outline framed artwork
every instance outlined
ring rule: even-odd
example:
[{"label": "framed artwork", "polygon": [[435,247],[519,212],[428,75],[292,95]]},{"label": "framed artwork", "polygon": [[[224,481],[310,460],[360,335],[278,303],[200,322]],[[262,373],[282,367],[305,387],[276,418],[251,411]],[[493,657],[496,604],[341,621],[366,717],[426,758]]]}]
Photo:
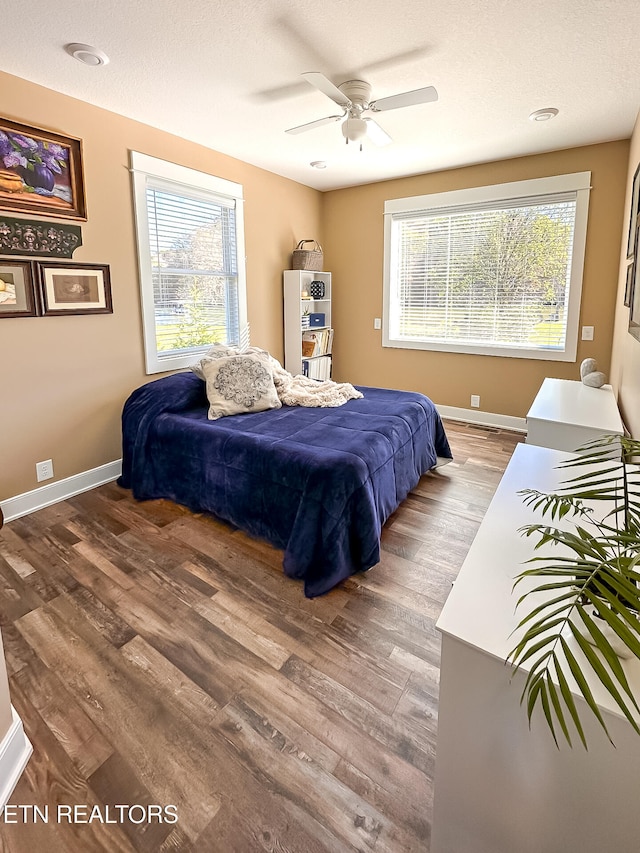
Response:
[{"label": "framed artwork", "polygon": [[82,245],[82,234],[80,225],[43,221],[32,221],[10,217],[0,213],[0,255],[16,255],[34,257],[71,258],[75,249]]},{"label": "framed artwork", "polygon": [[37,214],[84,220],[86,216],[81,144],[81,140],[17,123],[0,118],[0,208],[22,214]]},{"label": "framed artwork", "polygon": [[640,163],[635,172],[633,180],[630,215],[627,254],[628,259],[635,255],[637,239],[638,208],[640,203]]},{"label": "framed artwork", "polygon": [[634,280],[635,274],[635,261],[631,261],[627,266],[625,291],[624,300],[624,305],[627,307],[631,307],[633,298]]},{"label": "framed artwork", "polygon": [[630,326],[640,327],[640,287],[634,279],[634,284],[632,288],[630,318]]},{"label": "framed artwork", "polygon": [[36,317],[38,307],[34,283],[32,263],[26,261],[6,261],[0,259],[0,318],[19,317]]},{"label": "framed artwork", "polygon": [[[640,283],[638,280],[638,266],[640,263],[640,258],[636,258],[632,264],[633,272],[631,275],[631,284],[629,289],[629,270],[627,270],[627,285],[625,288],[625,305],[626,303],[627,292],[630,288],[629,299],[630,310],[629,323],[629,333],[640,341]],[[640,237],[640,220],[636,229],[635,245],[637,251],[639,247]]]},{"label": "framed artwork", "polygon": [[[638,265],[640,262],[640,257],[632,264],[633,270],[631,277],[631,281],[629,297],[630,312],[629,321],[629,333],[640,341],[640,282],[638,282]],[[629,270],[627,270],[627,286],[625,289],[625,305],[626,303],[627,292],[629,289]],[[638,243],[640,236],[637,228],[636,233],[636,250],[638,247]]]},{"label": "framed artwork", "polygon": [[113,313],[109,269],[109,265],[56,262],[34,262],[37,272],[42,315],[47,316],[55,316],[77,314]]}]

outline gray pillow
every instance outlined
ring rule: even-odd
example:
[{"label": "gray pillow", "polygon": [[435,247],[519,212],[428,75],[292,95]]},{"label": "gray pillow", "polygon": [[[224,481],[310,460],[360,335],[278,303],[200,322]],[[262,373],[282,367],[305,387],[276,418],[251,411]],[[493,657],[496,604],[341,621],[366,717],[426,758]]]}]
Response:
[{"label": "gray pillow", "polygon": [[207,361],[227,357],[232,357],[244,354],[249,354],[258,356],[268,361],[270,357],[267,351],[254,346],[241,351],[238,347],[221,344],[215,344],[195,363],[189,369],[197,375],[200,379],[205,380],[204,367]]},{"label": "gray pillow", "polygon": [[234,356],[239,354],[238,348],[221,344],[215,344],[195,363],[189,369],[197,375],[200,379],[205,380],[204,370],[203,370],[205,363],[209,360]]},{"label": "gray pillow", "polygon": [[206,383],[206,393],[210,404],[208,418],[214,420],[224,416],[242,413],[258,412],[281,407],[274,383],[271,368],[268,362],[258,355],[243,354],[227,357],[216,357],[204,359],[203,372]]}]

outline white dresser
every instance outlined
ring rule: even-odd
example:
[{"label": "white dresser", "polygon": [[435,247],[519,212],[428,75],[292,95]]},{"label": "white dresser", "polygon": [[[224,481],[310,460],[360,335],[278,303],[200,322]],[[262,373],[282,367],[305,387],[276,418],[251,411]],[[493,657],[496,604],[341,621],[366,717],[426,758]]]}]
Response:
[{"label": "white dresser", "polygon": [[592,388],[579,381],[546,378],[527,415],[527,444],[531,444],[561,450],[574,451],[583,444],[606,434],[624,434],[624,429],[611,385],[605,385],[600,388]]},{"label": "white dresser", "polygon": [[[520,698],[526,674],[503,662],[517,641],[511,635],[525,612],[514,612],[518,595],[512,591],[513,579],[533,553],[534,540],[518,535],[518,527],[536,520],[517,493],[524,488],[554,491],[564,475],[554,467],[568,454],[551,449],[521,444],[516,449],[436,625],[442,634],[441,676],[431,853],[638,853],[640,846],[640,741],[595,677],[587,679],[617,747],[613,748],[587,710],[581,714],[589,747],[586,752],[578,741],[572,750],[564,743],[557,749],[541,713],[534,714],[531,730]],[[640,660],[622,662],[636,699],[640,703]],[[576,704],[583,710],[585,703],[574,690]]]}]

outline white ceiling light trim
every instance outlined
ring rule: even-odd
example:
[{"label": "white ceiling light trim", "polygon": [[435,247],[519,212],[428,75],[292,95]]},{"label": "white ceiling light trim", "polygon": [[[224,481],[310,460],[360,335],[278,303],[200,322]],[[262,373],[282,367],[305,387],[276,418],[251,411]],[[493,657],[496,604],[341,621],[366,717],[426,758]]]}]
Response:
[{"label": "white ceiling light trim", "polygon": [[533,112],[529,115],[529,119],[536,122],[541,122],[550,120],[557,116],[560,111],[556,108],[551,107],[539,109]]},{"label": "white ceiling light trim", "polygon": [[94,67],[105,65],[110,62],[109,57],[102,51],[90,45],[79,43],[70,43],[65,46],[66,52],[74,58],[86,65]]}]

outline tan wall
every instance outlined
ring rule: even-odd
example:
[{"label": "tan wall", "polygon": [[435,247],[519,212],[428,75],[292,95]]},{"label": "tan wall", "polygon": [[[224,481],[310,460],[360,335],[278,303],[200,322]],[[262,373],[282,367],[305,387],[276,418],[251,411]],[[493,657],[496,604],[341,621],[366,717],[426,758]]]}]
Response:
[{"label": "tan wall", "polygon": [[595,341],[579,343],[577,362],[589,356],[597,359],[600,370],[609,371],[629,145],[627,140],[383,182],[330,192],[324,195],[324,228],[325,266],[333,272],[333,320],[335,328],[335,378],[360,384],[386,386],[421,391],[441,405],[469,408],[471,394],[481,395],[481,410],[524,418],[545,376],[579,379],[579,370],[575,363],[505,358],[387,348],[381,346],[381,332],[373,330],[373,318],[382,316],[383,210],[384,200],[582,171],[592,171],[592,182],[580,324],[595,325]]},{"label": "tan wall", "polygon": [[114,310],[113,315],[5,319],[0,325],[0,501],[37,487],[35,462],[52,458],[57,480],[120,458],[120,411],[129,391],[153,377],[145,376],[132,202],[128,161],[130,148],[237,182],[244,185],[248,304],[253,343],[269,349],[277,358],[283,356],[282,269],[289,266],[291,250],[298,240],[310,234],[321,237],[321,193],[209,149],[0,72],[0,115],[25,124],[52,130],[83,139],[88,221],[82,224],[83,245],[74,254],[73,261],[110,264]]},{"label": "tan wall", "polygon": [[[633,176],[640,161],[640,112],[631,141],[626,184],[627,190],[620,255],[620,265],[612,359],[611,380],[618,397],[618,403],[624,422],[634,438],[640,439],[640,342],[628,333],[629,315],[629,308],[624,306],[624,293],[626,282],[627,261],[626,257],[629,215],[631,203],[631,193]],[[640,286],[640,276],[636,281],[636,286]]]}]

